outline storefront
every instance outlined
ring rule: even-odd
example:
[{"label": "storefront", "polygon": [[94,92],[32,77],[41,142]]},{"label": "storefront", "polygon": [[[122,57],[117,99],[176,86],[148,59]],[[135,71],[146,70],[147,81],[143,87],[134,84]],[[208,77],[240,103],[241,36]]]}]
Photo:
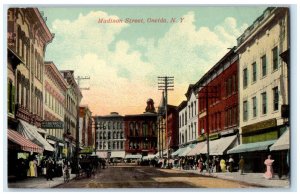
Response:
[{"label": "storefront", "polygon": [[23,179],[27,177],[27,171],[29,166],[29,162],[28,158],[36,155],[40,155],[42,154],[44,149],[35,144],[26,138],[16,131],[8,129],[7,131],[8,143],[8,160],[7,164],[8,170],[8,180],[21,179]]}]

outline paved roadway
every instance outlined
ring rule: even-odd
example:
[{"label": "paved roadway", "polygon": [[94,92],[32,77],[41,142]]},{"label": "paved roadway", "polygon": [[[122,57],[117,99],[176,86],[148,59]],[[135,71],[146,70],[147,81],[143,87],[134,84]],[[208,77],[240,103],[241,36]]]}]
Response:
[{"label": "paved roadway", "polygon": [[79,179],[73,180],[68,183],[62,184],[54,188],[249,188],[254,186],[241,182],[237,182],[205,176],[201,176],[192,173],[188,173],[178,170],[163,169],[146,166],[126,165],[120,165],[116,166],[110,166],[105,169],[101,169],[96,175],[89,178],[83,177]]}]

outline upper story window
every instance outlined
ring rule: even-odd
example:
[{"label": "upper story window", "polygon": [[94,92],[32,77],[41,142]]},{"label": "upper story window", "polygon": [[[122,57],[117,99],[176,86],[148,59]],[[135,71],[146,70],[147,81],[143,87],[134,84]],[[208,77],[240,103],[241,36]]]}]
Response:
[{"label": "upper story window", "polygon": [[246,67],[243,71],[243,87],[246,88],[248,84],[248,74],[247,69]]},{"label": "upper story window", "polygon": [[253,116],[254,117],[258,116],[257,115],[257,104],[256,97],[253,97],[252,100],[252,108],[253,112],[252,110]]},{"label": "upper story window", "polygon": [[266,76],[267,72],[267,60],[266,55],[265,55],[261,57],[262,72],[262,77]]},{"label": "upper story window", "polygon": [[266,114],[267,112],[267,96],[266,92],[262,93],[261,92],[262,102],[262,114]]},{"label": "upper story window", "polygon": [[272,49],[273,64],[273,70],[277,70],[278,68],[278,47],[277,46]]},{"label": "upper story window", "polygon": [[257,78],[257,66],[255,61],[252,65],[252,82],[256,82]]},{"label": "upper story window", "polygon": [[248,103],[249,102],[245,101],[243,103],[243,120],[246,121],[248,120]]},{"label": "upper story window", "polygon": [[273,110],[276,111],[279,109],[279,96],[278,87],[274,87],[276,88],[273,88]]}]

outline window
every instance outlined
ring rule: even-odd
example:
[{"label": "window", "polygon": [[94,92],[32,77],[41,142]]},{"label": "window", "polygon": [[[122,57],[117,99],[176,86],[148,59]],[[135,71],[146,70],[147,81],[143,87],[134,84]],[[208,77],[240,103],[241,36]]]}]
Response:
[{"label": "window", "polygon": [[252,107],[253,110],[253,117],[256,117],[257,115],[257,108],[256,97],[254,97],[253,96],[252,101],[253,109]]},{"label": "window", "polygon": [[262,77],[266,76],[267,72],[267,62],[266,55],[265,55],[261,57],[262,69]]},{"label": "window", "polygon": [[[233,87],[232,91],[235,92],[236,92],[236,77],[234,74],[232,78]],[[218,92],[221,90],[220,87]]]},{"label": "window", "polygon": [[278,47],[277,46],[272,49],[273,64],[273,70],[277,70],[278,68]]},{"label": "window", "polygon": [[266,114],[267,112],[267,97],[266,92],[265,92],[261,94],[262,98],[262,114]]},{"label": "window", "polygon": [[148,124],[144,123],[143,124],[143,137],[146,137],[148,132]]},{"label": "window", "polygon": [[15,95],[14,87],[11,80],[9,80],[8,87],[8,112],[10,113],[14,113],[14,93]]},{"label": "window", "polygon": [[228,94],[226,95],[230,95],[231,93],[232,81],[230,77],[228,80],[227,86],[228,84],[228,88],[227,92]]},{"label": "window", "polygon": [[185,111],[185,126],[187,123],[187,111]]},{"label": "window", "polygon": [[247,101],[244,101],[243,104],[243,120],[246,121],[247,121],[248,117],[248,105]]},{"label": "window", "polygon": [[274,111],[277,111],[279,107],[279,96],[278,87],[274,87],[276,88],[273,88],[273,107]]},{"label": "window", "polygon": [[243,71],[243,87],[246,88],[247,86],[248,80],[247,76],[248,77],[247,69],[246,67]]},{"label": "window", "polygon": [[179,129],[181,126],[181,115],[179,115]]},{"label": "window", "polygon": [[257,73],[256,69],[258,68],[256,68],[257,66],[255,61],[252,65],[252,82],[256,82],[257,78]]},{"label": "window", "polygon": [[129,126],[130,128],[130,136],[133,136],[133,127],[134,125],[132,121]]},{"label": "window", "polygon": [[196,106],[197,108],[196,102],[197,101],[194,101],[195,111],[195,115],[197,115],[196,109],[197,111]]}]

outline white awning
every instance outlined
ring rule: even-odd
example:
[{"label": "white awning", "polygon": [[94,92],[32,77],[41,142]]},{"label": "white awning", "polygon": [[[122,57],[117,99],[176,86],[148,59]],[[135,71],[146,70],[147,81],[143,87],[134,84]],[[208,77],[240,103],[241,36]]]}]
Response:
[{"label": "white awning", "polygon": [[185,146],[184,148],[180,148],[176,151],[171,154],[173,156],[177,156],[186,149]]},{"label": "white awning", "polygon": [[156,154],[150,154],[147,156],[142,157],[143,160],[149,160],[153,159],[157,157]]},{"label": "white awning", "polygon": [[201,149],[205,147],[206,144],[207,146],[206,142],[199,142],[201,143],[197,143],[195,147],[186,155],[189,156],[193,156],[198,155]]},{"label": "white awning", "polygon": [[270,147],[270,151],[286,150],[290,149],[290,131],[288,128],[275,143]]},{"label": "white awning", "polygon": [[38,128],[22,120],[21,119],[18,128],[18,130],[22,135],[36,144],[44,148],[45,150],[50,151],[54,151],[54,149],[38,132]]},{"label": "white awning", "polygon": [[110,158],[124,158],[125,156],[125,151],[112,151],[111,154]]},{"label": "white awning", "polygon": [[47,142],[54,145],[56,144],[56,141],[50,140],[52,139],[47,139]]},{"label": "white awning", "polygon": [[178,156],[185,156],[197,145],[193,144],[189,144],[186,148],[185,146],[185,149],[178,154]]},{"label": "white awning", "polygon": [[142,155],[140,154],[133,155],[131,154],[127,154],[125,157],[125,159],[141,159],[142,157]]},{"label": "white awning", "polygon": [[[232,148],[237,145],[237,137],[236,135],[232,135],[234,136],[223,137],[219,139],[215,140],[209,141],[209,155],[223,155],[225,151]],[[206,145],[198,152],[202,154],[207,154],[207,143],[205,142]]]},{"label": "white awning", "polygon": [[97,151],[96,154],[98,157],[103,158],[107,158],[107,152],[99,151]]}]

